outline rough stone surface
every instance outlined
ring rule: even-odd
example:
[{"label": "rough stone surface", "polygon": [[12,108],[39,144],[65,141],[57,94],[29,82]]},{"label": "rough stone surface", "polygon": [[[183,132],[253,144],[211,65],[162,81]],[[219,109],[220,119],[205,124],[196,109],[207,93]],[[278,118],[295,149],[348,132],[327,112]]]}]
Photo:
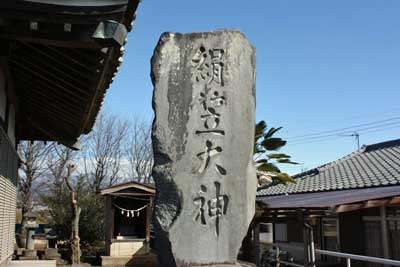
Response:
[{"label": "rough stone surface", "polygon": [[243,238],[254,215],[256,186],[255,170],[252,158],[254,135],[255,90],[255,50],[240,31],[233,30],[221,30],[212,32],[184,34],[174,33],[163,33],[152,57],[152,78],[154,86],[153,107],[155,111],[155,119],[153,125],[153,147],[155,159],[153,174],[157,188],[155,215],[154,223],[157,231],[157,239],[156,244],[159,255],[159,266],[165,267],[204,266],[240,266],[236,259]]},{"label": "rough stone surface", "polygon": [[156,267],[157,265],[157,258],[155,254],[153,253],[147,253],[149,254],[135,255],[134,255],[130,257],[121,257],[105,256],[101,256],[102,262],[102,266],[105,267],[125,266],[140,267]]},{"label": "rough stone surface", "polygon": [[25,249],[23,252],[23,256],[28,257],[36,257],[37,255],[37,251],[33,249]]},{"label": "rough stone surface", "polygon": [[39,260],[39,257],[37,256],[21,256],[20,255],[19,260],[24,261]]},{"label": "rough stone surface", "polygon": [[[210,265],[205,265],[208,267],[233,267],[231,266],[240,267],[256,267],[256,265],[249,263],[239,262],[234,265],[226,265],[224,264],[220,265],[222,264],[212,265],[214,264]],[[195,267],[204,267],[204,265],[200,266],[192,266]]]},{"label": "rough stone surface", "polygon": [[47,248],[45,251],[46,260],[47,259],[55,259],[61,257],[61,255],[62,254],[58,253],[58,249],[56,248]]}]

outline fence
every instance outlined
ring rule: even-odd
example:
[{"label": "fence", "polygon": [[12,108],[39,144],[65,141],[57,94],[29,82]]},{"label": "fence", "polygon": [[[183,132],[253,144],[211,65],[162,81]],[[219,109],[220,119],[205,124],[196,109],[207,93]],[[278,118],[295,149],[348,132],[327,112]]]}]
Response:
[{"label": "fence", "polygon": [[[315,249],[311,246],[312,248],[310,258],[314,260],[311,260],[309,267],[315,267],[315,259],[315,254],[318,254],[342,258],[346,259],[346,266],[351,267],[351,260],[356,260],[393,266],[400,266],[400,261],[393,260],[367,256],[345,253],[329,251],[325,250]],[[272,244],[276,249],[276,258],[277,262],[287,266],[302,267],[307,265],[298,264],[293,262],[283,261],[279,259],[280,249],[283,248],[298,250],[304,250],[304,248],[302,247],[291,245],[279,243],[274,243]]]}]

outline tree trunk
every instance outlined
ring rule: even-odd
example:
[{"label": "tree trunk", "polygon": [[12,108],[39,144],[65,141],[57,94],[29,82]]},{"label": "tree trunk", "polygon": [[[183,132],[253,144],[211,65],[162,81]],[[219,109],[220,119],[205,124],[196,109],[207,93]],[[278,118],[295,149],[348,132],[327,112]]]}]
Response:
[{"label": "tree trunk", "polygon": [[71,198],[72,216],[71,241],[70,239],[71,244],[72,258],[72,266],[75,267],[79,267],[80,265],[80,260],[81,254],[80,247],[79,226],[79,222],[81,210],[77,203],[76,194],[75,192],[71,192]]},{"label": "tree trunk", "polygon": [[71,239],[70,239],[72,255],[71,258],[72,263],[72,267],[80,267],[80,261],[81,253],[80,248],[79,225],[79,221],[80,217],[81,209],[78,205],[77,196],[76,191],[71,181],[71,177],[72,173],[76,167],[71,163],[67,168],[67,175],[65,178],[65,182],[71,195],[71,207],[72,211],[71,232]]}]

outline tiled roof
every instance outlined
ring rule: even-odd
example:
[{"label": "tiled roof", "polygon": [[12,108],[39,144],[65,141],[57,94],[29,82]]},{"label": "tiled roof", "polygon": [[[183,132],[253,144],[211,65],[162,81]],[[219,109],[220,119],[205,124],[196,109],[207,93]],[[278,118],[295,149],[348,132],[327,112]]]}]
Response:
[{"label": "tiled roof", "polygon": [[257,195],[258,197],[279,195],[316,192],[335,191],[350,189],[368,188],[395,185],[400,185],[400,139],[364,146],[358,150],[340,159],[308,171],[298,174],[293,177],[298,183],[285,185],[281,184],[258,190]]}]

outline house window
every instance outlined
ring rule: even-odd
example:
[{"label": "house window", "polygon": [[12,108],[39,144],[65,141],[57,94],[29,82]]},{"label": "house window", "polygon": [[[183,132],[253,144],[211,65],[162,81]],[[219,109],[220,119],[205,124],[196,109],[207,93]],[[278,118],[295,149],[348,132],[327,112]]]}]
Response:
[{"label": "house window", "polygon": [[273,227],[272,223],[260,223],[260,241],[264,243],[273,243]]},{"label": "house window", "polygon": [[[324,250],[333,251],[339,251],[339,237],[338,220],[334,218],[323,218],[321,223],[322,233],[322,247]],[[328,256],[323,256],[325,257],[322,257],[324,261],[331,262],[338,262],[340,258]]]},{"label": "house window", "polygon": [[324,218],[322,221],[323,247],[324,249],[332,251],[338,251],[339,247],[338,232],[338,226],[337,219],[328,219]]}]

